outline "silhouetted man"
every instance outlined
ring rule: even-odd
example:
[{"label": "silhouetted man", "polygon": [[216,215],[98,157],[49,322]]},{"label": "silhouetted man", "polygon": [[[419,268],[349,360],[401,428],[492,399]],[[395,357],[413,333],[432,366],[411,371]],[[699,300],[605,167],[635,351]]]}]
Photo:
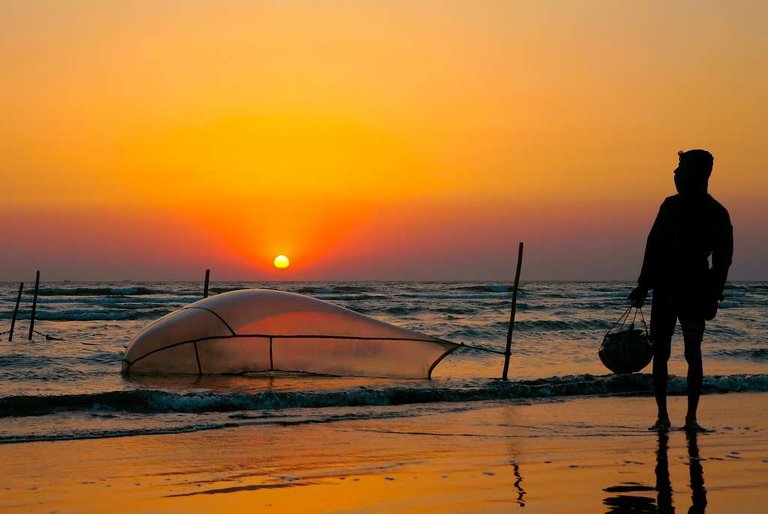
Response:
[{"label": "silhouetted man", "polygon": [[705,150],[692,150],[679,153],[679,164],[673,175],[678,194],[667,198],[662,204],[648,237],[642,270],[636,287],[630,294],[630,302],[635,308],[643,305],[649,289],[653,289],[650,331],[654,346],[653,381],[658,413],[657,422],[649,429],[665,431],[671,426],[667,409],[666,392],[672,333],[678,320],[683,332],[686,360],[688,364],[688,408],[685,420],[685,430],[702,431],[696,417],[703,376],[701,346],[706,320],[714,319],[732,260],[733,244],[732,226],[727,210],[706,192],[713,165],[713,156]]}]

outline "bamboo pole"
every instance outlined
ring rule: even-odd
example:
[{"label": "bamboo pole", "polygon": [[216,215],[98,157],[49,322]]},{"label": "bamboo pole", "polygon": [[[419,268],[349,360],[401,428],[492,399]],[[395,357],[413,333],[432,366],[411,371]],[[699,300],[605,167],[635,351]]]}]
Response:
[{"label": "bamboo pole", "polygon": [[13,314],[10,328],[8,342],[12,341],[16,321],[18,312],[24,284],[22,281],[20,284]]},{"label": "bamboo pole", "polygon": [[34,291],[33,302],[31,314],[30,325],[29,330],[28,339],[31,340],[33,335],[36,311],[40,276],[40,272],[39,269],[36,273],[36,277]]},{"label": "bamboo pole", "polygon": [[524,243],[520,241],[519,246],[516,271],[514,283],[510,319],[507,335],[505,357],[502,379],[507,381],[511,352],[512,335],[514,328],[516,310],[516,306],[519,284],[523,255]]},{"label": "bamboo pole", "polygon": [[209,294],[209,287],[210,273],[210,269],[206,269],[204,283],[204,289],[203,298],[207,298]]}]

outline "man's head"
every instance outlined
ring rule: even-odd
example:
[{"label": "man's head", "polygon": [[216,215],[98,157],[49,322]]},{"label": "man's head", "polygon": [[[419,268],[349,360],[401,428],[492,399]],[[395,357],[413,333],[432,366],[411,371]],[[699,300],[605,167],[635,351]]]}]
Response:
[{"label": "man's head", "polygon": [[713,158],[712,154],[705,150],[699,149],[678,152],[679,158],[679,163],[675,173],[675,184],[679,193],[686,194],[707,193],[708,180],[711,174],[713,166]]}]

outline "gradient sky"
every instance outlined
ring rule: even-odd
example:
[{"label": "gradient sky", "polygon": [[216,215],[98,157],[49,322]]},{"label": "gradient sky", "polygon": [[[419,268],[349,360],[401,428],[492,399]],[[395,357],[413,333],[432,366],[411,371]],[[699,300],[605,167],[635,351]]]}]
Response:
[{"label": "gradient sky", "polygon": [[[519,240],[527,242],[524,279],[635,279],[638,273],[647,232],[663,198],[674,193],[672,177],[679,149],[707,148],[716,156],[710,192],[730,209],[737,237],[732,279],[768,280],[768,3],[749,1],[306,1],[59,1],[4,0],[0,5],[0,280],[28,280],[40,268],[45,279],[197,279],[210,266],[215,280],[310,279],[455,279],[510,280]],[[272,258],[280,252],[290,256],[294,265],[284,272],[272,269]]]}]

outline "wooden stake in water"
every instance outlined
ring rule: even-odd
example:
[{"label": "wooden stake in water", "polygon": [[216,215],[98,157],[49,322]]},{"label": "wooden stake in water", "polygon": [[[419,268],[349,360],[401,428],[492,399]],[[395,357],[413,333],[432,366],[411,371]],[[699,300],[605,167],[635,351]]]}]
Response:
[{"label": "wooden stake in water", "polygon": [[206,269],[204,283],[204,293],[203,297],[206,298],[208,297],[209,287],[210,273],[210,269]]},{"label": "wooden stake in water", "polygon": [[12,341],[16,321],[20,303],[22,293],[24,285],[21,281],[14,310],[13,314],[10,328],[8,342]]},{"label": "wooden stake in water", "polygon": [[36,273],[36,277],[34,291],[33,302],[31,314],[30,325],[28,339],[31,340],[34,331],[35,315],[36,315],[37,299],[39,286],[40,274],[39,269]]},{"label": "wooden stake in water", "polygon": [[511,353],[511,348],[512,336],[514,327],[516,310],[516,304],[521,270],[523,253],[524,243],[520,241],[519,246],[516,271],[514,283],[510,320],[508,330],[506,344],[505,359],[502,377],[503,380],[507,380]]}]

